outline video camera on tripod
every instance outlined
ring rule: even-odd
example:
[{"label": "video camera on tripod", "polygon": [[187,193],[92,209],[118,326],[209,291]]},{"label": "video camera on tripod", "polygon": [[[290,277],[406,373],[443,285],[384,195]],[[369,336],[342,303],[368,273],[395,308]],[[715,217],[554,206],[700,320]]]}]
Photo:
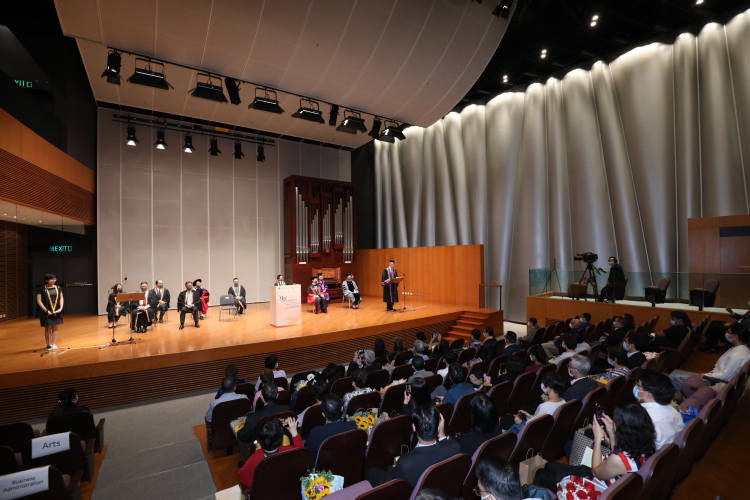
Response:
[{"label": "video camera on tripod", "polygon": [[586,263],[586,267],[578,283],[584,283],[584,279],[588,274],[588,280],[585,282],[591,284],[593,288],[595,297],[597,295],[598,289],[596,279],[596,274],[601,274],[604,270],[593,265],[598,259],[598,254],[591,252],[587,252],[578,254],[573,257],[574,261],[582,261]]},{"label": "video camera on tripod", "polygon": [[588,264],[592,264],[598,260],[598,254],[591,252],[585,252],[587,253],[578,254],[573,257],[573,261],[582,261]]}]

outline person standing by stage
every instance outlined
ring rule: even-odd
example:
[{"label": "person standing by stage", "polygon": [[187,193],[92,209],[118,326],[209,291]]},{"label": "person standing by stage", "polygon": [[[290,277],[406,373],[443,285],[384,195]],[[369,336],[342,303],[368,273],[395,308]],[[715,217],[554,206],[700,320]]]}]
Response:
[{"label": "person standing by stage", "polygon": [[311,283],[308,287],[308,304],[314,304],[314,313],[317,314],[321,312],[328,314],[327,307],[327,302],[318,281],[316,276],[311,276]]},{"label": "person standing by stage", "polygon": [[193,289],[193,284],[189,281],[185,283],[186,289],[181,292],[178,296],[178,308],[180,312],[180,331],[184,328],[185,315],[190,314],[192,315],[196,328],[200,328],[199,321],[201,304],[200,303],[200,296],[198,292]]},{"label": "person standing by stage", "polygon": [[163,280],[156,280],[155,287],[149,294],[149,303],[154,312],[155,317],[157,310],[159,313],[158,323],[163,323],[163,318],[165,313],[169,308],[171,298],[169,290],[164,288]]},{"label": "person standing by stage", "polygon": [[353,302],[353,308],[357,310],[362,299],[358,289],[358,285],[354,280],[352,274],[348,273],[344,282],[342,286],[344,297]]},{"label": "person standing by stage", "polygon": [[114,328],[119,319],[120,316],[127,314],[128,310],[127,304],[123,304],[117,299],[117,295],[123,293],[123,285],[119,283],[112,287],[112,288],[108,298],[107,311],[109,324],[108,328]]},{"label": "person standing by stage", "polygon": [[383,286],[383,301],[387,303],[387,312],[391,312],[394,311],[393,307],[394,303],[399,301],[398,294],[398,284],[385,283],[390,279],[398,277],[397,271],[395,268],[395,260],[390,260],[388,267],[382,273],[381,285]]},{"label": "person standing by stage", "polygon": [[240,286],[238,277],[233,279],[233,285],[229,288],[228,293],[229,295],[233,295],[235,304],[238,314],[243,314],[247,306],[246,298],[246,294],[244,286]]},{"label": "person standing by stage", "polygon": [[208,304],[210,295],[207,289],[202,288],[202,279],[198,279],[193,282],[193,287],[196,293],[198,293],[199,300],[200,318],[201,320],[205,319],[205,314],[207,314],[208,308]]},{"label": "person standing by stage", "polygon": [[38,288],[36,296],[39,308],[38,313],[41,325],[45,328],[45,333],[46,349],[51,350],[57,350],[58,348],[56,344],[59,326],[63,323],[63,315],[64,299],[61,287],[56,286],[56,276],[52,274],[46,274],[44,277],[45,285]]},{"label": "person standing by stage", "polygon": [[148,283],[144,281],[140,285],[140,291],[143,295],[143,299],[138,301],[134,301],[130,303],[131,319],[131,330],[136,330],[137,333],[146,333],[147,327],[151,325],[155,317],[155,311],[151,306],[149,299],[150,295],[148,288]]}]

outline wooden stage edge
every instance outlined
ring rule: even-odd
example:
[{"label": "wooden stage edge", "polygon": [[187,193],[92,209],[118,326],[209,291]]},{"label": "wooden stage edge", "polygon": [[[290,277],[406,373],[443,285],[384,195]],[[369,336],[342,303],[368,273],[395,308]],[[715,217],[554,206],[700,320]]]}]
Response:
[{"label": "wooden stage edge", "polygon": [[[165,352],[163,347],[156,352],[117,359],[101,360],[96,357],[102,352],[95,348],[84,352],[90,358],[65,366],[34,367],[41,364],[39,355],[32,353],[21,335],[41,335],[38,320],[21,319],[0,324],[0,359],[25,357],[23,362],[17,361],[13,371],[0,374],[0,397],[5,403],[0,409],[0,422],[15,421],[47,415],[53,408],[59,392],[65,387],[75,387],[80,395],[82,404],[95,408],[181,394],[218,387],[224,375],[224,368],[231,363],[238,364],[240,376],[255,380],[262,369],[265,357],[272,352],[279,358],[279,368],[290,374],[323,367],[328,363],[347,363],[358,348],[373,348],[375,338],[382,338],[389,349],[395,337],[401,337],[407,347],[412,347],[416,332],[421,330],[429,337],[435,333],[445,334],[464,312],[482,313],[488,317],[483,323],[502,332],[503,311],[444,304],[434,304],[419,313],[412,312],[396,318],[394,313],[357,311],[332,307],[327,329],[316,322],[317,317],[303,313],[303,326],[281,338],[270,332],[277,331],[268,324],[267,312],[240,317],[239,329],[256,330],[253,334],[239,335],[231,323],[221,324],[213,311],[201,330],[186,326],[185,330],[165,329],[162,325],[156,326],[164,345],[175,352]],[[66,317],[65,330],[71,333],[76,322],[86,323],[87,335],[98,338],[106,328],[106,319],[93,315],[79,318]],[[181,339],[189,329],[204,336],[213,335],[229,342],[243,342],[219,347],[202,348]],[[16,321],[20,322],[9,335],[7,327]],[[147,349],[148,341],[144,339],[138,348]]]}]

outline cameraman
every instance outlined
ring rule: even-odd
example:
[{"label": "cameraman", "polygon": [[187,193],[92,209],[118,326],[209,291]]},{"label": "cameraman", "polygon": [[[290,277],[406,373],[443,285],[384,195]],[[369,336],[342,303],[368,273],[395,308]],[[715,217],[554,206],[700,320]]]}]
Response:
[{"label": "cameraman", "polygon": [[626,283],[625,282],[625,276],[621,265],[618,264],[616,257],[610,256],[608,260],[610,268],[610,272],[605,286],[601,290],[599,302],[613,301],[616,295],[616,291],[624,291]]}]

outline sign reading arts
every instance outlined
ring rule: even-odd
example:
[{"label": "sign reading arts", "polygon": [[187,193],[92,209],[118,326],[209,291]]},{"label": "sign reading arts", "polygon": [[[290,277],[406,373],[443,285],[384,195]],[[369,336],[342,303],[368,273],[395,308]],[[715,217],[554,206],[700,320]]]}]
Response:
[{"label": "sign reading arts", "polygon": [[0,500],[12,500],[49,490],[49,466],[46,466],[0,476]]},{"label": "sign reading arts", "polygon": [[68,450],[70,449],[70,441],[69,432],[66,433],[54,434],[33,439],[31,442],[32,446],[32,459],[34,459],[45,456]]}]

